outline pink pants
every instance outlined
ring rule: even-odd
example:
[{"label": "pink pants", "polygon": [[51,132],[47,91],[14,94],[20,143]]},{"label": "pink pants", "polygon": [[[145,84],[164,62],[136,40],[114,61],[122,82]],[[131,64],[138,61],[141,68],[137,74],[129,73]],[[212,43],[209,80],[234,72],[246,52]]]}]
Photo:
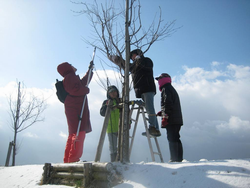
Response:
[{"label": "pink pants", "polygon": [[[72,134],[69,135],[67,141],[65,149],[64,158],[64,163],[69,163],[76,162],[80,161],[80,159],[82,155],[83,151],[83,146],[85,138],[86,132],[84,131],[80,131],[77,140],[76,139],[76,133]],[[76,142],[74,141],[76,140]]]}]

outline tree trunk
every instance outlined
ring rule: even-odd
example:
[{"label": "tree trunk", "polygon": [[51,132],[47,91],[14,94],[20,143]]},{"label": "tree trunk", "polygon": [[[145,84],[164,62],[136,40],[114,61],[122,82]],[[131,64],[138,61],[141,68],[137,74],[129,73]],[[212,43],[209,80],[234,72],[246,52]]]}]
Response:
[{"label": "tree trunk", "polygon": [[14,136],[13,146],[12,159],[12,166],[15,166],[15,162],[16,150],[16,141],[17,135],[17,131],[15,131]]},{"label": "tree trunk", "polygon": [[126,12],[125,31],[125,38],[126,52],[125,71],[124,86],[123,105],[122,118],[123,122],[122,129],[123,132],[121,136],[122,136],[122,146],[121,162],[125,163],[129,163],[129,71],[130,51],[130,43],[129,32],[128,27],[129,29],[128,16],[129,0],[126,0]]},{"label": "tree trunk", "polygon": [[18,93],[17,102],[16,117],[14,123],[14,136],[13,151],[13,155],[12,166],[15,166],[15,160],[16,152],[16,148],[17,132],[19,120],[19,116],[21,103],[20,96],[21,98],[20,89],[20,83],[19,81],[18,88]]}]

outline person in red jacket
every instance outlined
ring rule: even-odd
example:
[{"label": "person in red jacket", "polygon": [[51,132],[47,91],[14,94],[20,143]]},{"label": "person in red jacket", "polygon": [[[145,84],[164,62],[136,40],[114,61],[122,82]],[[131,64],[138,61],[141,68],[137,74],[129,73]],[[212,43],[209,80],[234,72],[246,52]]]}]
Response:
[{"label": "person in red jacket", "polygon": [[[93,74],[89,70],[81,80],[78,74],[77,76],[75,73],[77,70],[76,68],[67,62],[58,65],[57,70],[60,75],[64,77],[63,81],[63,85],[66,91],[69,93],[66,98],[64,103],[65,111],[66,116],[68,125],[68,131],[69,133],[65,149],[64,158],[64,163],[70,163],[80,161],[83,151],[83,146],[85,138],[86,133],[88,133],[92,131],[90,120],[90,116],[89,112],[87,96],[86,96],[89,92],[89,88],[87,86],[88,74],[90,74],[90,81]],[[81,122],[81,125],[78,137],[77,136],[77,130],[83,102],[85,95],[86,98],[84,109]],[[94,64],[90,64],[90,66],[92,65]]]}]

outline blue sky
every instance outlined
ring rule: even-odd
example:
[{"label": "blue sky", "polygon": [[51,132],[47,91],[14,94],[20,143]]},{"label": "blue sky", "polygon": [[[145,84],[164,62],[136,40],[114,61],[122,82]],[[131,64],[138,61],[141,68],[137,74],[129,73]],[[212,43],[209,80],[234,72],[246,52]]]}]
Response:
[{"label": "blue sky", "polygon": [[[250,85],[250,0],[192,0],[188,1],[180,0],[173,1],[167,0],[160,0],[150,1],[141,1],[142,22],[146,25],[150,23],[161,5],[164,22],[176,20],[176,27],[182,27],[174,35],[162,41],[156,42],[145,55],[151,58],[154,63],[154,75],[157,76],[163,72],[169,73],[173,78],[173,84],[179,93],[181,99],[184,118],[184,124],[181,134],[184,147],[184,157],[188,160],[197,160],[201,158],[215,159],[228,158],[243,158],[250,157],[250,119],[249,115]],[[25,0],[0,0],[0,55],[1,59],[0,94],[0,165],[4,164],[8,145],[14,135],[7,124],[9,120],[7,98],[9,93],[15,91],[14,83],[18,80],[25,83],[27,89],[32,89],[37,93],[41,93],[48,98],[48,107],[45,113],[45,122],[39,123],[19,134],[19,138],[22,145],[17,156],[17,164],[53,162],[62,162],[67,126],[63,106],[56,98],[54,85],[55,79],[62,79],[56,70],[57,65],[65,61],[72,63],[78,70],[78,74],[83,75],[86,71],[94,49],[82,41],[82,37],[90,37],[92,30],[90,23],[85,15],[76,15],[73,11],[81,10],[81,7],[66,0],[45,0],[41,1]],[[103,119],[99,114],[99,107],[106,96],[105,91],[93,79],[90,85],[89,99],[93,132],[87,135],[84,150],[83,159],[92,160],[94,159]],[[145,152],[145,157],[135,152],[131,155],[131,160],[136,162],[150,159],[146,140],[140,136],[144,126],[140,126],[135,146],[137,150],[143,144],[141,153]],[[165,161],[169,160],[169,155],[165,130],[161,130],[162,134],[160,141]],[[100,54],[97,50],[95,62],[95,67],[99,74],[105,79],[99,59]],[[155,109],[160,110],[160,95],[158,91],[155,98]],[[106,141],[102,160],[108,160],[109,156]],[[135,99],[133,91],[131,91],[130,98]],[[115,80],[111,75],[111,79],[115,85]],[[26,156],[28,151],[32,151],[30,155]]]}]

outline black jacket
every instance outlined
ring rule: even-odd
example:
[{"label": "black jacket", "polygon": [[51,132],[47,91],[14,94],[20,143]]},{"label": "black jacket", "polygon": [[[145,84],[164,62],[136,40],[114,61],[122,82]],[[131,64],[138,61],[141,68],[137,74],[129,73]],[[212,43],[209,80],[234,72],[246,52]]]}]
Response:
[{"label": "black jacket", "polygon": [[179,98],[178,94],[174,88],[171,84],[172,83],[167,83],[160,88],[162,89],[161,96],[161,111],[169,116],[168,121],[169,125],[175,125],[173,124],[183,125],[183,121],[181,107]]},{"label": "black jacket", "polygon": [[156,88],[153,75],[153,63],[151,59],[146,57],[144,57],[142,56],[141,58],[136,60],[131,64],[129,69],[132,74],[133,83],[135,92],[137,98],[141,98],[141,94],[148,92],[152,92],[156,93]]}]

